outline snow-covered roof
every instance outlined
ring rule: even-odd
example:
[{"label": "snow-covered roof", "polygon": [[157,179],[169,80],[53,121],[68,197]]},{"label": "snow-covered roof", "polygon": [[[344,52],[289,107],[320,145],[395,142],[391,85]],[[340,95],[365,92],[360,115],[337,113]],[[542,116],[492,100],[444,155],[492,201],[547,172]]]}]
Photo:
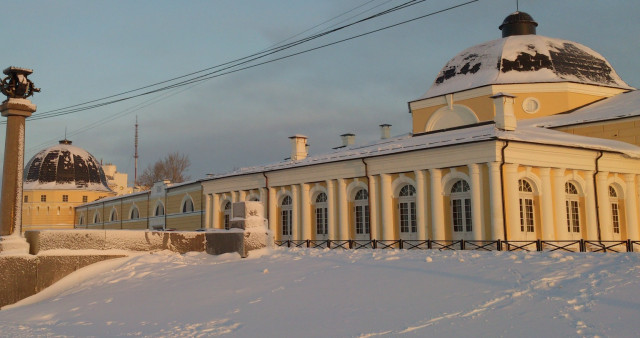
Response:
[{"label": "snow-covered roof", "polygon": [[636,90],[617,95],[594,103],[587,106],[568,113],[555,115],[541,118],[526,120],[522,122],[523,124],[549,128],[588,123],[605,121],[631,117],[640,116],[640,91]]},{"label": "snow-covered roof", "polygon": [[71,141],[63,140],[57,145],[44,149],[32,157],[25,167],[24,172],[24,180],[23,189],[28,190],[80,190],[101,191],[110,192],[105,175],[98,160],[84,149],[71,145]]},{"label": "snow-covered roof", "polygon": [[436,132],[413,136],[411,134],[407,134],[379,141],[368,145],[344,147],[328,153],[310,156],[302,160],[296,161],[291,160],[260,166],[242,168],[228,173],[212,175],[209,179],[213,179],[300,167],[318,164],[371,157],[424,149],[428,149],[489,140],[508,140],[551,145],[566,146],[590,149],[617,152],[635,158],[640,158],[640,147],[623,142],[575,135],[530,125],[521,125],[514,131],[504,131],[497,129],[494,123],[485,123],[463,128]]},{"label": "snow-covered roof", "polygon": [[507,37],[486,42],[464,50],[449,61],[442,69],[431,87],[420,99],[424,99],[493,84],[547,83],[552,82],[571,82],[627,89],[634,89],[622,80],[604,57],[590,48],[575,42],[536,35],[513,35]]}]

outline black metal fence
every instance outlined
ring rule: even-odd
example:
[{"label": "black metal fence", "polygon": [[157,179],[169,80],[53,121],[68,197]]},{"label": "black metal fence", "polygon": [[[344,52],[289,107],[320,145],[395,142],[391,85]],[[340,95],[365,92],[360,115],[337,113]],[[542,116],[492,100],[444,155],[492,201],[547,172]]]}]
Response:
[{"label": "black metal fence", "polygon": [[589,252],[640,252],[640,241],[633,241],[629,240],[621,241],[576,240],[531,240],[527,241],[479,240],[405,240],[400,239],[396,240],[283,240],[275,241],[276,246],[293,248],[348,249],[394,249],[417,250],[465,250],[488,251],[544,251]]}]

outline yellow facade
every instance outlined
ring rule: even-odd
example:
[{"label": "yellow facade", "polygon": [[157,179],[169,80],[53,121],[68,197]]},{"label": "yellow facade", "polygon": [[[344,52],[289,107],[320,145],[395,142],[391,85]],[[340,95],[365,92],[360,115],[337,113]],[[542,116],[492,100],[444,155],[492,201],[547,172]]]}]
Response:
[{"label": "yellow facade", "polygon": [[561,127],[553,128],[556,130],[562,131],[567,133],[584,136],[620,141],[640,146],[640,118],[629,118],[613,122],[592,123],[585,125],[581,125]]}]

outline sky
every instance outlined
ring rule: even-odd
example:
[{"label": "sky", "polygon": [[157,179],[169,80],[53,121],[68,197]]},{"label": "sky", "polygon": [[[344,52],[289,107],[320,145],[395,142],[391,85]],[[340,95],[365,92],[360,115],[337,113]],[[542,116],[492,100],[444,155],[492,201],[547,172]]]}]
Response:
[{"label": "sky", "polygon": [[[407,103],[425,94],[446,62],[465,48],[500,37],[499,25],[506,16],[516,10],[516,0],[480,0],[467,5],[356,39],[275,62],[179,88],[72,114],[27,122],[25,163],[40,150],[66,137],[105,163],[113,163],[133,181],[134,167],[134,126],[137,115],[139,126],[139,174],[147,166],[171,152],[179,151],[189,156],[192,163],[188,174],[196,180],[210,173],[224,173],[237,168],[281,161],[290,155],[290,135],[303,134],[309,137],[310,154],[321,154],[341,144],[339,134],[356,133],[356,144],[369,143],[379,138],[379,124],[392,123],[392,135],[405,134],[411,129]],[[357,0],[188,1],[37,1],[7,2],[3,4],[3,50],[0,56],[0,67],[17,66],[35,69],[30,79],[43,90],[30,99],[38,106],[38,114],[134,89],[214,66],[261,51],[295,35],[298,39],[346,20],[350,22],[406,1],[402,0]],[[640,28],[640,3],[633,1],[566,0],[521,0],[518,8],[532,15],[538,23],[537,34],[580,42],[602,54],[629,85],[640,88],[639,42]],[[280,53],[276,57],[329,43],[460,4],[466,1],[425,1],[425,2],[346,29]],[[347,14],[309,31],[313,27],[351,10]],[[0,138],[4,139],[6,125],[0,125]]]}]

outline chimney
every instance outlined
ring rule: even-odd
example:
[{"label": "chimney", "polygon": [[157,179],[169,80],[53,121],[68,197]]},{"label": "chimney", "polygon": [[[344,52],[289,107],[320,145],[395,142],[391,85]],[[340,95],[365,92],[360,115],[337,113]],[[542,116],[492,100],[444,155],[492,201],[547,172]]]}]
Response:
[{"label": "chimney", "polygon": [[490,97],[493,99],[495,108],[495,117],[496,127],[500,130],[511,131],[515,130],[517,126],[517,121],[514,114],[513,107],[515,96],[508,94],[500,92]]},{"label": "chimney", "polygon": [[341,146],[345,147],[353,145],[355,142],[355,134],[349,133],[345,133],[347,134],[342,134],[341,137],[343,145]]},{"label": "chimney", "polygon": [[307,136],[297,134],[288,138],[291,140],[291,160],[296,161],[305,159],[307,156]]},{"label": "chimney", "polygon": [[388,124],[381,124],[380,127],[381,134],[381,138],[382,140],[390,138],[390,130],[392,125]]}]

